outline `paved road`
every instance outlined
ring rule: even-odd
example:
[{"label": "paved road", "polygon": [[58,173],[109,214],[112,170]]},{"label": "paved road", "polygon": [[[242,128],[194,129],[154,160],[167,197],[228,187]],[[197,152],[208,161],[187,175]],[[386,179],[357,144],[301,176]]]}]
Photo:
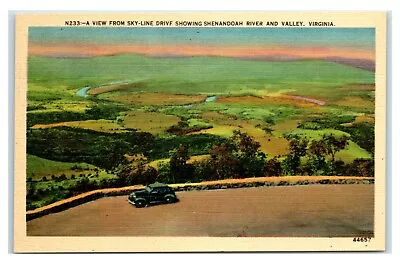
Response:
[{"label": "paved road", "polygon": [[136,208],[128,203],[125,196],[104,198],[78,206],[62,212],[41,217],[27,223],[27,235],[60,236],[225,236],[334,236],[357,236],[373,234],[374,211],[374,184],[355,184],[353,185],[320,185],[277,187],[266,187],[220,190],[181,192],[177,193],[181,201],[174,204],[152,206],[145,208]]}]

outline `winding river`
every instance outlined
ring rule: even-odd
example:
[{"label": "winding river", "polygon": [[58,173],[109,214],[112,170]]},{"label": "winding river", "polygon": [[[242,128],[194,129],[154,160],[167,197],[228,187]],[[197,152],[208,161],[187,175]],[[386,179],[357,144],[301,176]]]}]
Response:
[{"label": "winding river", "polygon": [[131,82],[134,80],[124,80],[120,81],[116,81],[104,83],[99,85],[87,86],[84,87],[79,89],[75,94],[81,97],[86,98],[90,96],[88,93],[89,90],[93,88],[97,88],[110,85],[122,84],[126,84]]},{"label": "winding river", "polygon": [[88,87],[84,87],[78,90],[76,93],[78,96],[83,97],[85,98],[89,96],[89,94],[87,94],[88,90],[92,88],[91,86],[86,86]]},{"label": "winding river", "polygon": [[[133,81],[131,80],[124,80],[120,81],[117,81],[109,82],[98,85],[90,86],[86,86],[82,88],[81,88],[75,93],[80,97],[86,98],[89,97],[88,91],[93,88],[97,88],[109,85],[124,84],[126,84]],[[298,100],[314,103],[322,106],[325,105],[325,102],[312,98],[305,97],[301,96],[291,96],[291,98]],[[218,97],[219,96],[214,95],[212,96],[208,96],[205,100],[204,102],[206,103],[215,101]],[[191,108],[194,104],[190,104],[185,106],[185,108]]]},{"label": "winding river", "polygon": [[[132,80],[123,80],[121,81],[116,81],[105,83],[99,85],[87,86],[80,88],[76,93],[77,96],[85,98],[89,97],[88,91],[93,88],[97,88],[109,85],[124,84],[132,82]],[[218,97],[214,95],[212,96],[208,96],[205,100],[204,102],[212,102],[216,100],[217,98]],[[189,108],[193,106],[193,104],[189,104],[191,105],[187,105],[186,108]]]},{"label": "winding river", "polygon": [[217,96],[210,96],[206,98],[205,101],[206,102],[212,102],[216,100],[217,98]]}]

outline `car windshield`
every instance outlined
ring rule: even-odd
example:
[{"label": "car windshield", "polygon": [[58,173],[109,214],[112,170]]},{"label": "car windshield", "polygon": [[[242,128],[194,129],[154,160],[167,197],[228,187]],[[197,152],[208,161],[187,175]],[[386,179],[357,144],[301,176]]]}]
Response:
[{"label": "car windshield", "polygon": [[148,192],[151,192],[153,189],[150,187],[148,186],[144,189]]}]

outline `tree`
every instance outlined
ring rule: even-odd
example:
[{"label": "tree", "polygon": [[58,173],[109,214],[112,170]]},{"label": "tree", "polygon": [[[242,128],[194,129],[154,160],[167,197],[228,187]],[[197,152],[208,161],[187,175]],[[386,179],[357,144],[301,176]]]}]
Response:
[{"label": "tree", "polygon": [[31,196],[33,196],[35,190],[34,186],[34,182],[33,184],[32,179],[33,178],[29,177],[26,180],[26,195],[27,199],[31,198]]},{"label": "tree", "polygon": [[209,161],[209,168],[212,172],[210,180],[216,180],[230,178],[236,178],[240,175],[237,174],[237,166],[238,162],[235,156],[234,157],[232,146],[224,143],[223,144],[216,146],[211,147],[210,155],[211,157]]},{"label": "tree", "polygon": [[156,182],[158,175],[158,170],[151,166],[147,166],[144,172],[143,171],[143,176],[141,180],[143,185],[148,185],[152,183]]},{"label": "tree", "polygon": [[307,169],[310,175],[323,175],[327,174],[327,164],[325,158],[326,153],[327,155],[327,150],[323,140],[312,140],[308,146],[308,153],[307,153],[309,157],[307,161]]},{"label": "tree", "polygon": [[114,172],[117,176],[118,177],[118,181],[117,185],[123,186],[128,185],[131,180],[132,168],[131,164],[125,164],[117,167]]},{"label": "tree", "polygon": [[131,168],[132,168],[127,180],[126,184],[128,185],[145,184],[143,180],[146,169],[144,161],[144,159],[140,158],[139,158],[132,163]]},{"label": "tree", "polygon": [[234,143],[234,150],[233,154],[237,161],[237,174],[243,177],[260,177],[264,176],[265,170],[265,166],[266,154],[260,151],[260,143],[254,140],[254,138],[245,133],[240,132],[239,130],[235,130],[233,133],[232,139]]},{"label": "tree", "polygon": [[290,141],[289,142],[289,153],[283,161],[282,163],[283,167],[283,170],[286,175],[295,175],[299,173],[300,172],[301,158],[302,157],[306,155],[307,151],[308,140],[297,135],[286,135],[285,138]]},{"label": "tree", "polygon": [[265,171],[267,176],[278,176],[282,175],[283,171],[282,170],[281,162],[275,157],[274,158],[269,160],[266,162]]},{"label": "tree", "polygon": [[190,157],[187,146],[185,145],[180,145],[177,150],[173,153],[170,159],[170,171],[172,178],[172,182],[174,183],[179,182],[183,180],[186,181],[191,178],[191,177],[193,173],[193,166],[187,163],[187,162],[190,158]]},{"label": "tree", "polygon": [[373,123],[361,122],[362,123],[357,123],[349,127],[341,127],[340,130],[344,131],[350,134],[353,141],[356,143],[362,148],[366,150],[372,154],[372,158],[374,156],[375,140],[375,126]]},{"label": "tree", "polygon": [[119,185],[126,186],[140,184],[147,185],[156,181],[158,175],[158,171],[154,168],[150,166],[146,165],[146,159],[139,156],[139,159],[137,156],[131,164],[120,165],[115,171],[115,173],[118,177]]},{"label": "tree", "polygon": [[344,135],[339,137],[335,137],[332,133],[328,135],[326,134],[322,136],[322,141],[326,150],[326,154],[327,154],[331,156],[331,161],[334,162],[335,160],[335,155],[340,151],[344,149],[349,144],[348,142],[349,138],[348,137]]},{"label": "tree", "polygon": [[212,159],[204,159],[206,160],[197,161],[193,163],[194,169],[194,175],[193,180],[196,182],[200,182],[214,179],[215,169],[215,164],[210,160]]},{"label": "tree", "polygon": [[157,180],[158,182],[167,183],[173,183],[173,180],[171,174],[170,167],[169,163],[165,162],[160,162],[162,163],[159,163],[157,167],[158,167],[158,175]]},{"label": "tree", "polygon": [[235,145],[236,149],[242,153],[247,156],[255,156],[259,151],[260,147],[260,143],[256,141],[250,136],[246,133],[242,133],[242,132],[238,130],[234,130],[233,133],[232,139]]},{"label": "tree", "polygon": [[347,169],[346,173],[347,175],[362,176],[374,176],[374,160],[372,159],[355,159],[353,162],[347,165]]},{"label": "tree", "polygon": [[330,162],[328,162],[328,168],[327,170],[329,175],[335,175],[339,172],[338,171],[337,165],[340,164],[335,161],[335,157],[337,153],[338,152],[344,149],[349,144],[348,142],[349,138],[348,137],[344,135],[339,137],[336,137],[332,134],[326,135],[326,134],[322,137],[321,141],[322,141],[324,145],[326,150],[326,154],[330,156],[331,158]]}]

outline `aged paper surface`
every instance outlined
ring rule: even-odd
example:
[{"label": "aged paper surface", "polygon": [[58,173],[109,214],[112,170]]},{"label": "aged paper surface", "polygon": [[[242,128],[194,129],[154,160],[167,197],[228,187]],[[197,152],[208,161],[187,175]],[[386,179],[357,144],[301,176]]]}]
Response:
[{"label": "aged paper surface", "polygon": [[[326,12],[206,13],[157,13],[21,14],[16,16],[15,137],[15,177],[14,248],[16,252],[138,252],[247,251],[355,251],[385,250],[386,14],[379,12],[340,13]],[[179,202],[138,208],[128,203],[128,194],[153,181],[167,183],[175,189]]]}]

